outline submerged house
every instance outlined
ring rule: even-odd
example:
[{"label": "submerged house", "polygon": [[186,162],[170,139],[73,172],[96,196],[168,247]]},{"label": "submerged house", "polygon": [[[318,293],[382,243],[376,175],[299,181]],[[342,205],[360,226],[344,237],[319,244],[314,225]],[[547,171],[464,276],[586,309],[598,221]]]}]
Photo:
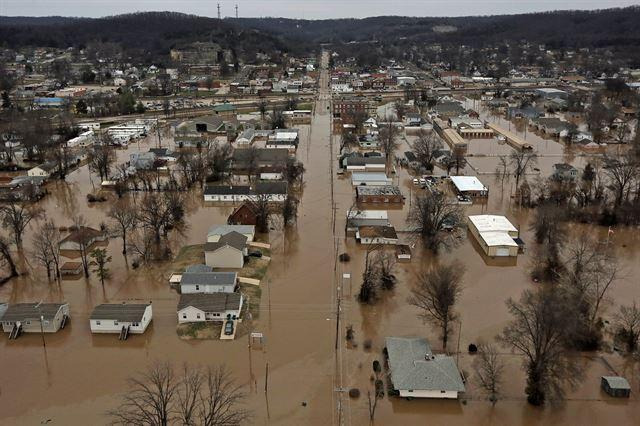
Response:
[{"label": "submerged house", "polygon": [[426,339],[414,337],[387,337],[385,341],[391,380],[394,390],[398,392],[399,396],[409,398],[424,398],[457,399],[459,394],[466,390],[460,373],[453,357],[445,355],[433,353]]},{"label": "submerged house", "polygon": [[138,334],[144,333],[152,320],[152,307],[151,303],[145,304],[135,304],[116,303],[112,304],[102,304],[95,307],[90,317],[90,328],[92,333],[119,333],[121,340],[125,340],[129,333]]},{"label": "submerged house", "polygon": [[204,249],[205,253],[205,261],[206,265],[215,268],[242,268],[244,265],[244,258],[247,254],[247,237],[235,231],[232,231],[222,236],[217,242],[207,242]]},{"label": "submerged house", "polygon": [[8,305],[1,319],[4,332],[10,333],[9,339],[15,339],[22,333],[54,333],[63,328],[68,321],[70,316],[69,305],[66,303],[18,303]]}]

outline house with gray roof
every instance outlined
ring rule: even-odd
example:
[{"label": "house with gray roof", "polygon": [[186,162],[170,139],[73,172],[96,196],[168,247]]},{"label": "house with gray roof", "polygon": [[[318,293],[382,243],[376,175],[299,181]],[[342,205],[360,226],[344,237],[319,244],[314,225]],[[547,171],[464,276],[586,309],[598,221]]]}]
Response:
[{"label": "house with gray roof", "polygon": [[231,293],[235,291],[237,280],[237,272],[215,272],[211,271],[205,272],[191,272],[187,271],[181,275],[180,288],[180,292],[183,294],[210,293]]},{"label": "house with gray roof", "polygon": [[209,321],[223,321],[228,318],[235,319],[239,318],[243,304],[243,297],[241,293],[213,293],[209,294],[182,294],[177,307],[178,321],[180,323],[202,322]]},{"label": "house with gray roof", "polygon": [[111,303],[109,304],[102,304],[95,307],[90,317],[90,328],[92,333],[117,333],[126,338],[129,333],[138,334],[144,333],[152,320],[152,303],[142,304]]},{"label": "house with gray roof", "polygon": [[207,235],[207,242],[215,242],[219,241],[222,236],[227,234],[233,231],[237,232],[247,237],[247,241],[253,241],[255,234],[255,225],[231,225],[223,224],[221,225],[215,225],[210,228]]},{"label": "house with gray roof", "polygon": [[244,258],[247,254],[247,246],[246,248],[247,237],[235,231],[232,231],[222,236],[217,242],[207,242],[204,247],[205,257],[205,264],[213,268],[242,268],[244,265]]},{"label": "house with gray roof", "polygon": [[55,333],[65,326],[70,316],[68,303],[32,303],[25,303],[9,304],[2,316],[2,326],[4,332],[10,333],[10,338],[16,338],[21,333],[38,333],[42,332],[49,333]]},{"label": "house with gray roof", "polygon": [[412,398],[434,398],[457,399],[459,393],[465,391],[465,387],[453,357],[433,353],[426,339],[414,337],[386,337],[386,349],[392,385],[401,397]]}]

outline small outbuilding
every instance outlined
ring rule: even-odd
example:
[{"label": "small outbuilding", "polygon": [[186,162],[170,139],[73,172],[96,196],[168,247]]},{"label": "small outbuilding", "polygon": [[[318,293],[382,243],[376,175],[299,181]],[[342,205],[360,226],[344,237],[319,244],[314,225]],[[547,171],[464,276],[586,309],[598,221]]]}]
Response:
[{"label": "small outbuilding", "polygon": [[488,197],[488,189],[477,177],[473,176],[451,176],[450,178],[457,192],[461,195],[465,195],[471,197]]},{"label": "small outbuilding", "polygon": [[613,397],[621,397],[628,398],[630,397],[631,389],[629,382],[625,378],[617,376],[601,376],[601,388],[609,395]]}]

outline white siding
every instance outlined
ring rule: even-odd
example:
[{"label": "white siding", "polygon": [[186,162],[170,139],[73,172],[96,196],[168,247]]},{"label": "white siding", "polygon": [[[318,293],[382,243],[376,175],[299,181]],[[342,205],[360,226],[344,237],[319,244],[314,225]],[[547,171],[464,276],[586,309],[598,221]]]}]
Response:
[{"label": "white siding", "polygon": [[236,285],[223,285],[225,286],[217,285],[200,285],[190,284],[188,285],[182,285],[180,290],[182,294],[210,293],[222,292],[225,293],[233,293]]},{"label": "white siding", "polygon": [[121,322],[110,319],[103,320],[91,319],[90,322],[90,328],[92,333],[100,334],[101,333],[120,333],[122,328],[123,327],[130,327],[130,333],[135,334],[143,334],[152,320],[152,306],[148,305],[143,315],[142,321],[138,323],[125,322]]},{"label": "white siding", "polygon": [[426,390],[415,390],[411,391],[407,390],[399,390],[400,395],[401,397],[424,398],[429,398],[452,399],[457,399],[458,395],[458,391],[448,391]]}]

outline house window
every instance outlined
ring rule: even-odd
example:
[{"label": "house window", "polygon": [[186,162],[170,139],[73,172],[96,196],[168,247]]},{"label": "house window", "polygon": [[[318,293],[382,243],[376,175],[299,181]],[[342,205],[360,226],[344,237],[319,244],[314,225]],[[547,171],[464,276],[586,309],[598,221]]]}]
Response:
[{"label": "house window", "polygon": [[408,390],[409,393],[413,393],[413,390]]},{"label": "house window", "polygon": [[101,322],[100,321],[96,321],[96,325],[99,325],[97,326],[101,325]]},{"label": "house window", "polygon": [[197,292],[199,289],[199,285],[196,285],[195,288]]},{"label": "house window", "polygon": [[120,324],[119,323],[116,319],[116,321],[114,321],[114,325],[116,326]]},{"label": "house window", "polygon": [[199,312],[196,316],[197,319],[200,319],[201,317]]},{"label": "house window", "polygon": [[447,392],[445,390],[441,390],[441,394],[443,394]]},{"label": "house window", "polygon": [[182,316],[183,319],[186,319],[187,317],[187,315],[183,313]]},{"label": "house window", "polygon": [[26,321],[26,325],[30,325],[32,323],[30,321]]},{"label": "house window", "polygon": [[139,323],[138,322],[134,322],[132,325],[135,327],[139,326]]}]

